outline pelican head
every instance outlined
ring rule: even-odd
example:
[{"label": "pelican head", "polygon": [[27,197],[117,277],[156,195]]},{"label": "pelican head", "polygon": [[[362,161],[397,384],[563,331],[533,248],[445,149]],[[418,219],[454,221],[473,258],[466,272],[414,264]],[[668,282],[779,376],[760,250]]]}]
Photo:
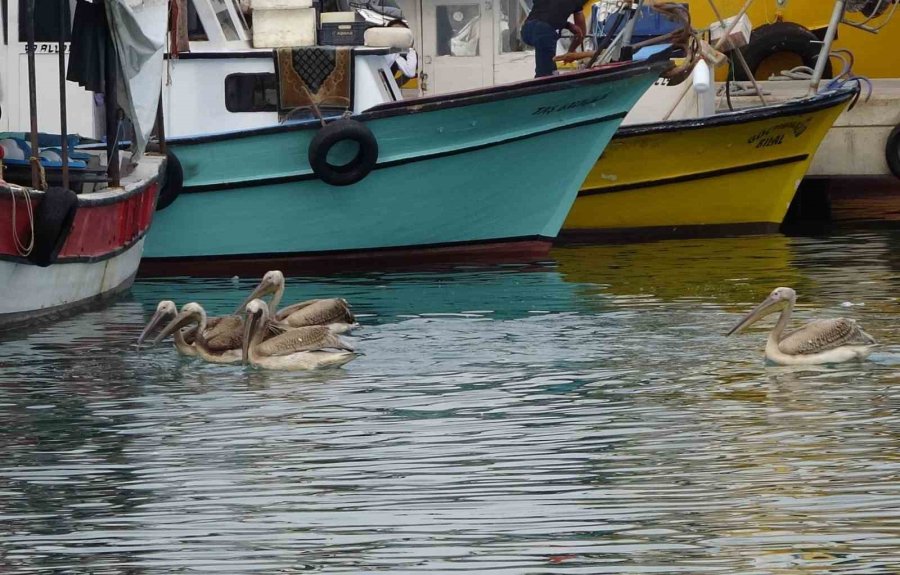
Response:
[{"label": "pelican head", "polygon": [[178,312],[176,305],[172,300],[163,300],[158,303],[156,311],[149,322],[139,336],[137,343],[138,347],[141,346],[149,334],[159,326],[163,321],[167,321],[176,316]]},{"label": "pelican head", "polygon": [[271,270],[266,273],[260,282],[249,295],[238,307],[235,311],[236,314],[244,310],[249,303],[253,300],[271,294],[276,293],[279,289],[283,289],[285,279],[283,273],[279,270]]},{"label": "pelican head", "polygon": [[163,329],[156,337],[153,341],[154,345],[176,330],[181,328],[193,322],[200,322],[205,315],[203,308],[197,302],[191,302],[183,306],[181,310]]},{"label": "pelican head", "polygon": [[786,306],[791,305],[796,301],[796,292],[792,288],[786,287],[778,287],[773,290],[768,297],[751,311],[733,328],[727,334],[728,336],[741,331],[766,316],[783,310]]},{"label": "pelican head", "polygon": [[242,363],[247,364],[249,361],[249,349],[251,344],[251,340],[259,328],[258,326],[266,320],[269,312],[267,304],[262,299],[253,298],[244,308],[248,316],[244,326],[244,330],[242,344]]}]

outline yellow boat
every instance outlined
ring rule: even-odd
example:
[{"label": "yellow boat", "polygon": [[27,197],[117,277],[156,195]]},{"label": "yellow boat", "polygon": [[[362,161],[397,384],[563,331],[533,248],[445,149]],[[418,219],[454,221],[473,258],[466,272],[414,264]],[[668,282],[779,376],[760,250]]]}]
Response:
[{"label": "yellow boat", "polygon": [[[751,50],[756,56],[751,64],[758,79],[764,79],[783,70],[810,63],[810,59],[817,54],[820,44],[816,44],[827,27],[834,8],[834,2],[822,0],[756,0],[747,12],[754,29],[750,44],[744,51]],[[892,9],[885,1],[882,14],[868,23],[870,27],[884,26],[875,34],[844,24],[840,25],[834,49],[849,49],[855,56],[854,73],[873,78],[900,78],[900,59],[894,56],[900,43],[900,15],[888,21]],[[694,28],[707,28],[717,20],[708,0],[687,0]],[[716,5],[723,18],[737,14],[746,0],[716,0]],[[868,18],[861,12],[847,14],[847,18],[862,23]],[[835,73],[841,70],[842,62],[832,57],[832,65]]]},{"label": "yellow boat", "polygon": [[561,235],[563,239],[602,239],[605,235],[619,238],[666,237],[776,231],[782,222],[798,187],[817,149],[834,122],[858,91],[855,87],[841,89],[786,103],[715,114],[709,117],[622,126],[587,178],[565,222]]}]

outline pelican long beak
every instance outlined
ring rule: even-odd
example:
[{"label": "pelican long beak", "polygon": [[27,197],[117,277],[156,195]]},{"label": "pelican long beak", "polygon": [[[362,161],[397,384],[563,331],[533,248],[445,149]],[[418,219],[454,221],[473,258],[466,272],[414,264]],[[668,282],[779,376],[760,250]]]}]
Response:
[{"label": "pelican long beak", "polygon": [[260,313],[250,313],[245,323],[242,344],[242,364],[247,365],[249,362],[249,350],[251,343],[251,339],[257,328],[260,317]]},{"label": "pelican long beak", "polygon": [[149,322],[141,333],[137,341],[138,348],[140,348],[143,343],[151,332],[153,332],[163,321],[168,319],[172,315],[168,312],[157,310],[154,314]]},{"label": "pelican long beak", "polygon": [[192,321],[195,321],[193,313],[182,311],[164,327],[162,331],[154,338],[153,343],[156,344],[176,330],[181,328]]},{"label": "pelican long beak", "polygon": [[239,314],[244,312],[246,305],[253,300],[264,296],[274,292],[276,288],[275,283],[267,279],[263,279],[243,302],[235,310],[234,314]]},{"label": "pelican long beak", "polygon": [[764,317],[779,310],[784,300],[776,296],[770,296],[752,310],[734,327],[725,335],[728,336],[738,333]]}]

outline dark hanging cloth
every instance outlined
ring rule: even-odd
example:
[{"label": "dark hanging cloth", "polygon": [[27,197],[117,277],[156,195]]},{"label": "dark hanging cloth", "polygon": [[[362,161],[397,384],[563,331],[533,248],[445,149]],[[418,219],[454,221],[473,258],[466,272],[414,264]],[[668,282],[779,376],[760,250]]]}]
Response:
[{"label": "dark hanging cloth", "polygon": [[67,76],[67,80],[77,83],[89,91],[101,93],[105,91],[106,64],[108,52],[115,54],[108,27],[104,2],[90,2],[86,0],[77,0],[74,17]]},{"label": "dark hanging cloth", "polygon": [[[62,2],[58,0],[34,0],[34,24],[35,42],[46,43],[57,43],[60,39],[60,18],[59,9],[65,10],[67,21],[70,21],[69,6],[69,1]],[[26,29],[25,20],[27,12],[26,8],[27,0],[19,0],[19,39],[24,42],[26,38]],[[65,29],[65,41],[71,40],[70,29]],[[6,7],[6,1],[2,5]]]}]

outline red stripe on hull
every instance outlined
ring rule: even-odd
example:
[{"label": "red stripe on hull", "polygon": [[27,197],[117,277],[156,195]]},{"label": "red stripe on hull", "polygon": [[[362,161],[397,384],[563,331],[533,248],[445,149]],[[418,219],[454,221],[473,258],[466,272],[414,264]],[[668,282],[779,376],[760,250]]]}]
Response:
[{"label": "red stripe on hull", "polygon": [[[137,193],[122,191],[122,199],[107,202],[82,201],[87,196],[79,196],[79,205],[72,228],[59,256],[61,258],[99,258],[117,251],[129,245],[146,233],[153,218],[158,183],[152,182]],[[12,232],[13,210],[13,201],[8,189],[0,189],[0,256],[18,256]],[[23,195],[17,194],[15,204],[16,233],[25,244],[30,240],[31,229],[27,208],[27,201]],[[40,204],[43,194],[34,192],[30,198],[35,213]]]},{"label": "red stripe on hull", "polygon": [[266,271],[278,269],[289,275],[330,274],[354,271],[422,270],[469,264],[529,263],[548,256],[552,243],[551,239],[526,239],[489,243],[448,246],[388,249],[330,254],[249,256],[175,260],[165,259],[143,259],[138,272],[139,277],[183,276],[206,277],[227,277],[237,275],[262,276]]}]

